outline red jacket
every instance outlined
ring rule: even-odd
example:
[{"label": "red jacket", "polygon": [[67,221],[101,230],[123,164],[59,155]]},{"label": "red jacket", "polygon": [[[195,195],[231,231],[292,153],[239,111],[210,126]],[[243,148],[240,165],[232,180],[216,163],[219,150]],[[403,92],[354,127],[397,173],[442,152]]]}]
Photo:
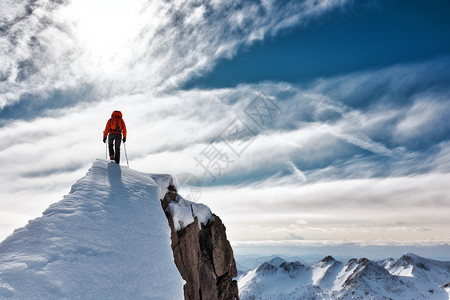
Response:
[{"label": "red jacket", "polygon": [[123,119],[122,118],[122,113],[119,111],[114,111],[111,116],[111,118],[107,121],[103,136],[105,139],[109,133],[115,134],[116,133],[122,133],[124,138],[128,137],[127,136],[127,132],[125,123]]}]

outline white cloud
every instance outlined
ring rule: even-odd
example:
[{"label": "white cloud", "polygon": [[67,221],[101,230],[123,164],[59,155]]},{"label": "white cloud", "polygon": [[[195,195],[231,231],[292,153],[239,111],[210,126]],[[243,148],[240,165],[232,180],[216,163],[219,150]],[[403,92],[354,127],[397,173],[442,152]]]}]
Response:
[{"label": "white cloud", "polygon": [[429,135],[432,135],[436,133],[442,134],[448,131],[449,127],[446,121],[450,112],[450,99],[446,98],[437,100],[433,95],[424,95],[423,98],[417,99],[407,111],[403,119],[398,124],[396,128],[396,137],[400,140],[420,139],[421,140]]},{"label": "white cloud", "polygon": [[[0,82],[0,109],[17,101],[26,93],[40,94],[57,89],[73,88],[83,84],[91,84],[101,95],[110,95],[167,90],[212,69],[220,58],[231,58],[242,46],[251,44],[256,40],[262,40],[267,34],[274,35],[285,28],[299,25],[341,6],[346,2],[315,1],[299,5],[294,2],[281,5],[268,2],[260,4],[246,1],[215,3],[191,1],[174,2],[133,0],[95,1],[79,0],[59,5],[50,1],[41,1],[31,4],[32,11],[27,16],[8,23],[5,34],[0,37],[2,41],[0,75],[8,79]],[[16,16],[18,9],[15,5],[7,14]],[[294,21],[280,25],[291,16],[295,16]]]},{"label": "white cloud", "polygon": [[[450,199],[447,192],[447,183],[450,178],[448,174],[429,174],[420,176],[395,178],[359,180],[345,180],[304,185],[293,185],[275,186],[268,182],[255,186],[251,185],[244,187],[209,188],[203,190],[201,201],[209,206],[215,211],[220,211],[222,220],[227,224],[227,234],[236,243],[253,241],[265,244],[267,240],[284,242],[294,235],[302,235],[302,240],[298,244],[311,243],[333,243],[330,241],[354,241],[359,244],[364,239],[366,244],[390,243],[396,240],[406,244],[413,244],[420,240],[429,245],[434,244],[436,240],[448,242],[449,210]],[[425,242],[430,237],[437,238]]]},{"label": "white cloud", "polygon": [[304,173],[295,166],[295,164],[290,161],[288,161],[288,165],[292,168],[293,175],[294,173],[298,179],[302,182],[306,182],[307,180],[307,179]]}]

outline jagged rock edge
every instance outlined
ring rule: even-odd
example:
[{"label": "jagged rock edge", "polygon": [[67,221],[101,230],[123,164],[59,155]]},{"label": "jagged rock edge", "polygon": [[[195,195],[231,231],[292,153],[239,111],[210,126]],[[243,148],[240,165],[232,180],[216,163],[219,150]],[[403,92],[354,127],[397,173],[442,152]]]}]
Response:
[{"label": "jagged rock edge", "polygon": [[[237,270],[232,248],[226,237],[226,229],[219,217],[214,214],[205,226],[203,223],[200,231],[198,225],[198,218],[194,216],[194,222],[190,224],[178,231],[175,231],[173,220],[167,209],[170,202],[175,200],[177,196],[177,190],[173,185],[169,185],[168,190],[163,199],[161,199],[161,205],[166,216],[171,230],[171,245],[175,263],[182,277],[187,282],[184,286],[184,295],[185,299],[194,300],[208,299],[227,300],[232,300],[239,299],[237,282],[233,279],[237,276]],[[218,234],[218,242],[215,242],[213,234]]]}]

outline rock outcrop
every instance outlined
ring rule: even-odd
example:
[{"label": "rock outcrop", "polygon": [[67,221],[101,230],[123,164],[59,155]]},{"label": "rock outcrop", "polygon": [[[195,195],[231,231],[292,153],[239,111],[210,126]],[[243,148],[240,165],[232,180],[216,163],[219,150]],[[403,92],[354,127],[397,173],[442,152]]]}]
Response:
[{"label": "rock outcrop", "polygon": [[211,300],[239,299],[237,282],[233,278],[237,276],[237,271],[232,248],[226,236],[226,229],[219,217],[214,214],[210,221],[205,225],[201,224],[201,229],[200,231],[197,217],[194,218],[194,222],[179,231],[175,231],[174,223],[167,209],[170,202],[175,200],[177,196],[177,191],[173,186],[169,186],[169,191],[162,200],[162,206],[166,214],[171,230],[171,245],[173,252],[175,263],[181,275],[186,282],[184,286],[184,295],[185,299],[196,300],[206,299]]}]

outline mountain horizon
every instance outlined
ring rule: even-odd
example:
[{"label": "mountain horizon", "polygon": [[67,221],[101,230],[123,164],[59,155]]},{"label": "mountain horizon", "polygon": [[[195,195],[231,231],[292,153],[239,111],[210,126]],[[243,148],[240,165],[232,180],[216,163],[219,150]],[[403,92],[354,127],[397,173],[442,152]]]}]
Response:
[{"label": "mountain horizon", "polygon": [[450,261],[440,261],[429,259],[410,253],[406,253],[397,259],[388,259],[380,261],[372,261],[366,258],[353,258],[344,263],[335,259],[330,255],[311,265],[306,265],[302,262],[286,260],[280,257],[272,258],[253,269],[245,272],[240,271],[238,282],[241,300],[252,299],[355,299],[446,299],[450,296]]}]

